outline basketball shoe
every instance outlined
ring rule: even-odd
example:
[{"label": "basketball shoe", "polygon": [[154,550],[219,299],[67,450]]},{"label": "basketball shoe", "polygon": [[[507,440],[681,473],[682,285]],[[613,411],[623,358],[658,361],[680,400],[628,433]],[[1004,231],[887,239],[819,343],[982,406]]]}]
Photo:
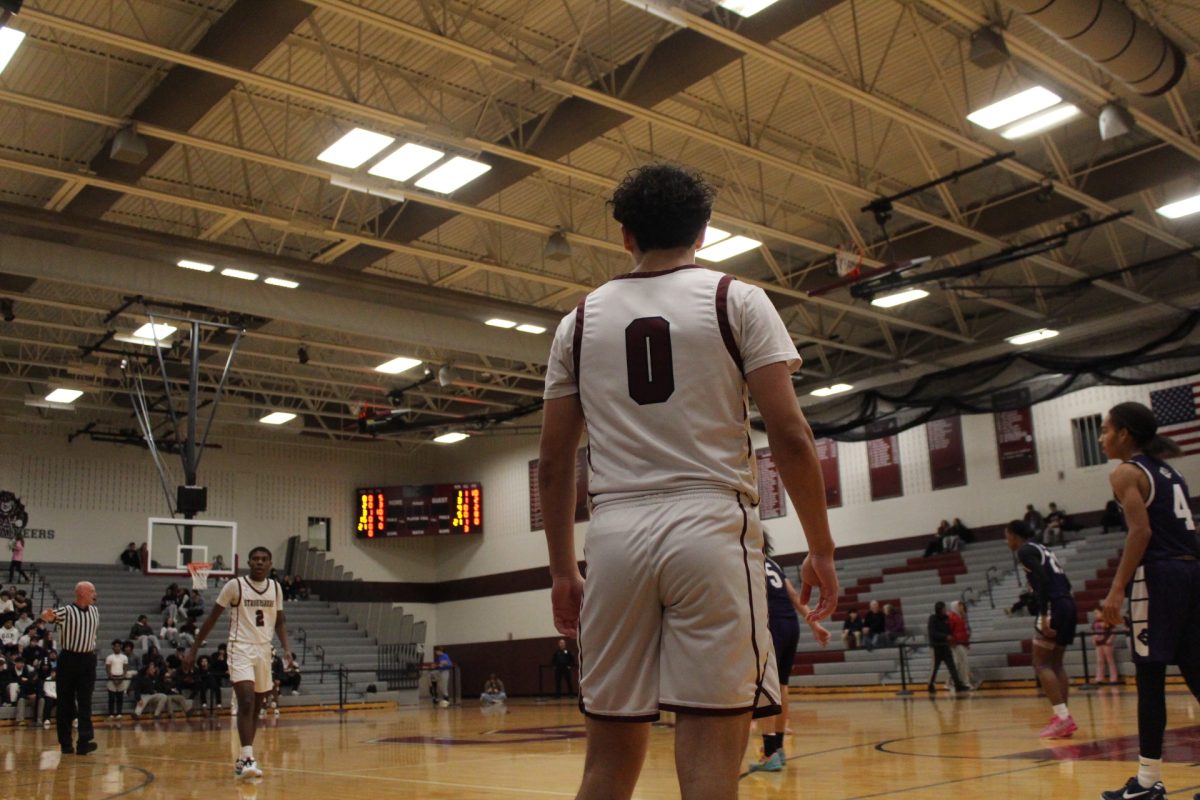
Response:
[{"label": "basketball shoe", "polygon": [[775,753],[759,762],[750,764],[749,769],[750,772],[764,771],[767,772],[778,772],[784,769],[785,762],[783,756],[782,751],[776,751]]},{"label": "basketball shoe", "polygon": [[1142,787],[1135,775],[1129,779],[1122,789],[1106,791],[1101,794],[1102,800],[1165,800],[1166,796],[1165,786],[1161,781],[1148,788]]},{"label": "basketball shoe", "polygon": [[254,758],[240,758],[235,761],[234,773],[236,778],[246,778],[261,777],[263,773]]},{"label": "basketball shoe", "polygon": [[1065,719],[1061,719],[1055,714],[1045,728],[1038,734],[1042,738],[1067,738],[1073,735],[1079,729],[1072,716],[1069,716]]}]

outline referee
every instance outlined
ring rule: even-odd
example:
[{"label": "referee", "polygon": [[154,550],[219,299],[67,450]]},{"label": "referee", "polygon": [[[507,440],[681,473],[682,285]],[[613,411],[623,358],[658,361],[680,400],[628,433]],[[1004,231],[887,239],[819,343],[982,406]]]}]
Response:
[{"label": "referee", "polygon": [[[95,605],[96,590],[92,582],[82,581],[75,585],[75,602],[59,608],[46,609],[41,616],[44,621],[57,623],[60,631],[60,650],[57,681],[58,690],[57,733],[62,753],[85,755],[97,749],[94,736],[91,714],[92,699],[96,676],[96,640],[99,624],[99,611]],[[72,746],[72,721],[78,718],[78,745]]]}]

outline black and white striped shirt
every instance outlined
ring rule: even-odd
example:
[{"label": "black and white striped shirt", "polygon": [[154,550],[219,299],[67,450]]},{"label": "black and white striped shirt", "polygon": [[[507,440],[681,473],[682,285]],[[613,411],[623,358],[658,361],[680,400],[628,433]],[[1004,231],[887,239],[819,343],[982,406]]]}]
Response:
[{"label": "black and white striped shirt", "polygon": [[84,609],[73,603],[54,609],[54,621],[58,624],[60,633],[60,646],[63,651],[82,653],[94,653],[96,649],[96,641],[99,625],[99,612],[95,603]]}]

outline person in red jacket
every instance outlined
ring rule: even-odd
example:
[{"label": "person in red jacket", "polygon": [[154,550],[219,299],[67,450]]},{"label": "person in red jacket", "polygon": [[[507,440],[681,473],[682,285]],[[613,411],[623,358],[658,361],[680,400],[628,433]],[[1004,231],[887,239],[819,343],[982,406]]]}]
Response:
[{"label": "person in red jacket", "polygon": [[[970,630],[967,619],[967,613],[965,605],[962,601],[956,601],[951,604],[951,609],[948,614],[951,631],[950,645],[956,668],[962,682],[969,686],[974,686],[970,676],[969,655]],[[949,690],[949,677],[947,686]]]}]

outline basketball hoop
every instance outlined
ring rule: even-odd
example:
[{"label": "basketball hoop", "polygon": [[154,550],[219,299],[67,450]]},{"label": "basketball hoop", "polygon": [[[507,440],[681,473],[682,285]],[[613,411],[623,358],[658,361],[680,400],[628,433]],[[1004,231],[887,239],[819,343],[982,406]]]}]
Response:
[{"label": "basketball hoop", "polygon": [[187,571],[191,576],[193,589],[198,590],[202,590],[206,588],[207,584],[207,580],[212,568],[212,563],[208,562],[189,562],[187,565]]},{"label": "basketball hoop", "polygon": [[835,255],[835,263],[838,277],[858,277],[864,255],[863,250],[856,243],[841,245],[837,248]]}]

